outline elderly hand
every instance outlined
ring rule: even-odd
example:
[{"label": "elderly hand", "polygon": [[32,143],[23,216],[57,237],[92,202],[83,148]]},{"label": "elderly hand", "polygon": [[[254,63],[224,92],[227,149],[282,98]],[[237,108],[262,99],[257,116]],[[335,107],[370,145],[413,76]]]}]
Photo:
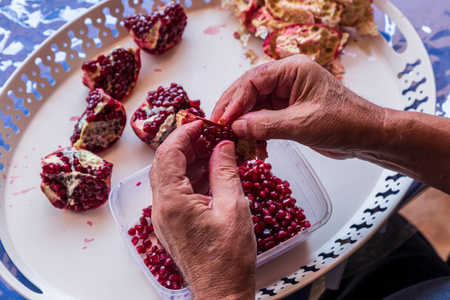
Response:
[{"label": "elderly hand", "polygon": [[256,258],[256,245],[248,202],[244,196],[235,160],[235,144],[229,141],[222,141],[214,150],[209,160],[209,182],[212,194],[212,200],[203,194],[196,194],[192,182],[201,180],[201,175],[189,171],[203,164],[203,157],[198,157],[195,144],[201,134],[202,122],[198,121],[181,126],[174,131],[158,149],[151,171],[151,183],[153,194],[153,202],[152,219],[157,237],[176,262],[196,299],[249,299],[254,298]]},{"label": "elderly hand", "polygon": [[232,128],[237,138],[246,139],[264,140],[271,139],[286,139],[293,140],[311,147],[317,151],[335,158],[346,158],[355,156],[355,150],[371,147],[371,135],[383,124],[384,110],[360,97],[345,87],[327,71],[307,57],[302,55],[298,55],[265,64],[250,70],[233,83],[231,87],[225,91],[216,105],[211,118],[215,122],[223,118],[228,123],[232,123]]}]

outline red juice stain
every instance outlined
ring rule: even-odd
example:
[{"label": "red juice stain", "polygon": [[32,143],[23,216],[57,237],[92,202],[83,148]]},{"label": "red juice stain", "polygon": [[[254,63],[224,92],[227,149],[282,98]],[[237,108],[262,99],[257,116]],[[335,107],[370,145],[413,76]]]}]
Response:
[{"label": "red juice stain", "polygon": [[77,121],[81,118],[78,116],[74,116],[69,119],[71,121]]},{"label": "red juice stain", "polygon": [[16,179],[20,177],[21,176],[10,176],[10,180],[9,184],[13,184]]},{"label": "red juice stain", "polygon": [[85,243],[89,243],[95,240],[94,238],[90,239],[85,238],[84,241]]},{"label": "red juice stain", "polygon": [[13,193],[14,197],[15,196],[19,195],[24,194],[36,188],[37,187],[33,187],[31,188],[25,189],[16,193]]},{"label": "red juice stain", "polygon": [[162,72],[164,70],[160,69],[154,69],[155,72]]},{"label": "red juice stain", "polygon": [[85,222],[88,224],[86,225],[92,226],[93,225],[92,221],[87,220],[89,221]]},{"label": "red juice stain", "polygon": [[84,246],[83,248],[82,246],[82,249],[86,249],[87,247],[88,246]]},{"label": "red juice stain", "polygon": [[138,186],[142,185],[141,184],[141,182],[139,182],[135,185]]},{"label": "red juice stain", "polygon": [[220,28],[222,28],[226,27],[226,24],[221,24],[223,25],[210,26],[202,32],[205,34],[210,35],[215,35],[219,34],[220,30]]}]

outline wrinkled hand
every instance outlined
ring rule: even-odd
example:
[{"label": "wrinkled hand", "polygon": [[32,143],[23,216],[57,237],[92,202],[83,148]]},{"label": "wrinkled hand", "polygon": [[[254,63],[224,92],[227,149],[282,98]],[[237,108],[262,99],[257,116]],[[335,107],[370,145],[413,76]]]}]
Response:
[{"label": "wrinkled hand", "polygon": [[268,63],[255,68],[248,71],[236,81],[222,95],[213,111],[212,118],[213,122],[224,118],[226,123],[232,123],[232,128],[236,136],[241,139],[261,140],[276,139],[286,139],[293,140],[306,145],[321,153],[334,158],[348,158],[357,156],[357,151],[372,147],[370,135],[376,134],[375,129],[382,125],[385,113],[382,108],[367,101],[352,92],[344,86],[327,71],[307,57],[302,55],[298,55]]},{"label": "wrinkled hand", "polygon": [[176,262],[196,299],[254,299],[256,256],[256,245],[248,202],[244,196],[235,160],[235,144],[229,141],[221,142],[214,150],[209,160],[209,183],[213,197],[212,200],[204,195],[195,193],[191,180],[200,180],[201,175],[188,175],[190,169],[198,168],[198,164],[202,164],[203,157],[197,157],[195,143],[201,135],[202,122],[197,121],[182,126],[174,131],[158,149],[151,171],[151,183],[153,194],[152,219],[157,237]]}]

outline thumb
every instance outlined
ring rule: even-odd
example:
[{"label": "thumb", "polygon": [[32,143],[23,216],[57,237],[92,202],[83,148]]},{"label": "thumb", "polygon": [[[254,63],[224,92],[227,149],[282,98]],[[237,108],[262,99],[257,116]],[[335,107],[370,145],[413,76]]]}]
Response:
[{"label": "thumb", "polygon": [[300,123],[299,116],[294,115],[292,109],[287,108],[280,110],[262,110],[248,113],[240,117],[232,123],[232,129],[237,138],[247,140],[258,140],[281,139],[287,139],[294,140]]},{"label": "thumb", "polygon": [[213,197],[213,209],[222,212],[232,212],[234,211],[243,204],[248,206],[244,196],[238,171],[236,162],[235,151],[235,144],[230,141],[223,141],[215,147],[210,159],[210,177],[209,175],[211,192]]}]

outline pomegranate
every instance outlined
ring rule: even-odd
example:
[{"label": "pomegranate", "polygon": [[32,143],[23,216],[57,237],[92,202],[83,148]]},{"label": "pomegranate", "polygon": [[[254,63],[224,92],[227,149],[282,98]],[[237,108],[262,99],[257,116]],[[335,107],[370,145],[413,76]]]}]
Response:
[{"label": "pomegranate", "polygon": [[152,205],[143,209],[142,215],[139,220],[139,223],[129,229],[128,234],[136,250],[140,255],[149,270],[161,285],[169,289],[181,289],[187,286],[175,263],[156,238],[151,220],[151,215]]},{"label": "pomegranate", "polygon": [[301,23],[287,26],[274,32],[267,38],[263,44],[263,48],[265,53],[275,59],[280,59],[297,54],[305,54],[323,66],[325,66],[335,59],[346,43],[349,35],[346,33],[342,33],[331,27],[318,24],[299,24]]},{"label": "pomegranate", "polygon": [[132,91],[136,84],[141,66],[140,57],[140,50],[127,49],[121,48],[116,48],[106,55],[101,55],[97,57],[97,59],[84,62],[82,66],[82,82],[90,89],[101,88],[109,95],[118,101],[124,100]]},{"label": "pomegranate", "polygon": [[140,14],[129,16],[124,20],[124,25],[138,46],[149,53],[157,55],[161,54],[175,46],[181,39],[187,23],[187,17],[181,5],[171,1],[170,3],[162,7],[158,10],[146,15]]},{"label": "pomegranate", "polygon": [[72,211],[79,212],[96,208],[105,203],[108,199],[111,184],[110,182],[113,165],[89,151],[73,147],[68,147],[56,151],[46,156],[42,161],[42,168],[41,179],[42,177],[41,189],[50,201],[53,206],[62,209],[68,209]]},{"label": "pomegranate", "polygon": [[126,113],[123,105],[104,93],[102,89],[95,89],[90,91],[86,99],[88,103],[87,108],[75,126],[73,134],[71,138],[72,146],[82,148],[90,151],[94,153],[99,153],[111,147],[122,135],[126,122]]},{"label": "pomegranate", "polygon": [[190,100],[187,94],[181,85],[173,83],[167,88],[160,86],[157,90],[149,92],[147,97],[143,104],[136,110],[131,119],[131,125],[134,131],[139,138],[154,149],[157,149],[165,139],[176,127],[176,114],[180,109],[185,109],[197,116],[203,117],[204,113],[200,106],[200,100]]},{"label": "pomegranate", "polygon": [[177,115],[177,127],[196,120],[202,120],[204,124],[201,138],[205,139],[207,148],[212,151],[219,142],[223,140],[229,140],[236,143],[236,152],[238,155],[238,159],[246,161],[258,158],[262,160],[268,157],[266,149],[267,145],[267,141],[256,141],[238,140],[235,136],[232,130],[231,125],[222,123],[217,123],[195,115],[187,111],[181,110]]},{"label": "pomegranate", "polygon": [[372,4],[372,0],[335,0],[342,4],[344,8],[341,19],[340,25],[345,26],[352,26],[356,28],[359,34],[376,36],[379,35],[376,24],[374,20]]},{"label": "pomegranate", "polygon": [[258,254],[263,253],[311,226],[304,215],[304,211],[296,205],[296,200],[291,197],[291,191],[289,183],[280,179],[272,174],[271,169],[271,165],[259,160],[255,160],[246,163],[239,167],[239,173],[241,180],[244,193],[249,200],[254,230],[257,243],[257,250]]}]

